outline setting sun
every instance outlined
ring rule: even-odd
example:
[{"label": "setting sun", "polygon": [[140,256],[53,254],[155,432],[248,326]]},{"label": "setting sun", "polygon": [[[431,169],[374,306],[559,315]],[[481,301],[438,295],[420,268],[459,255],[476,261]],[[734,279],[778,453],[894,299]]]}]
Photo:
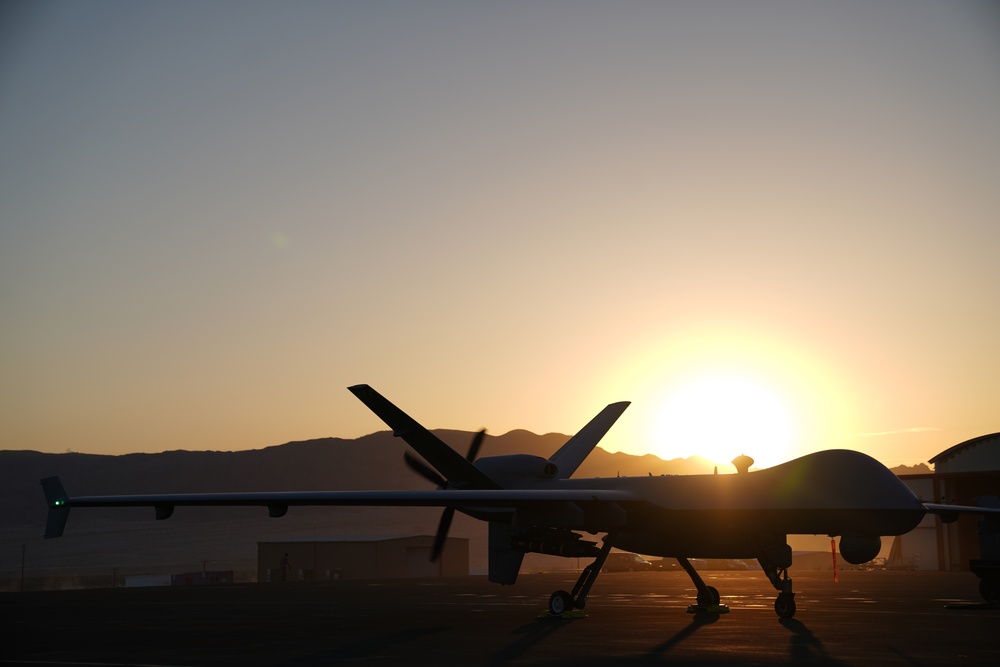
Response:
[{"label": "setting sun", "polygon": [[783,461],[787,458],[792,439],[790,421],[786,408],[776,396],[760,384],[734,376],[710,376],[695,381],[680,388],[668,396],[659,416],[658,433],[664,458],[672,458],[678,452],[687,452],[701,456],[720,465],[720,472],[733,472],[724,467],[735,457],[743,453],[754,458],[758,467],[766,467]]}]

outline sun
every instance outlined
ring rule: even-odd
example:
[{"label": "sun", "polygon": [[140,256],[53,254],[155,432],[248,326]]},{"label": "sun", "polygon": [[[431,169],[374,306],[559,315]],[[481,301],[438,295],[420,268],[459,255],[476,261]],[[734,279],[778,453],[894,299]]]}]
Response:
[{"label": "sun", "polygon": [[669,394],[659,414],[657,436],[664,459],[696,455],[701,456],[719,465],[719,472],[734,472],[728,462],[740,454],[750,455],[756,462],[756,467],[767,467],[785,461],[791,446],[792,431],[787,410],[781,401],[760,383],[734,376],[718,375],[698,379]]}]

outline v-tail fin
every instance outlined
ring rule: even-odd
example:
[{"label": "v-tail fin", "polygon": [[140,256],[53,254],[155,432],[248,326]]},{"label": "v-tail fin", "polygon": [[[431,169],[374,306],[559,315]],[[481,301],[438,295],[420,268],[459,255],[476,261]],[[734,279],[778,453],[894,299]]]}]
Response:
[{"label": "v-tail fin", "polygon": [[402,438],[454,486],[481,489],[500,489],[500,485],[480,470],[465,458],[368,385],[363,384],[347,387],[351,392],[391,428],[394,436]]},{"label": "v-tail fin", "polygon": [[574,473],[628,406],[630,402],[625,401],[611,404],[605,408],[549,458],[558,468],[558,478],[563,479],[568,478]]}]

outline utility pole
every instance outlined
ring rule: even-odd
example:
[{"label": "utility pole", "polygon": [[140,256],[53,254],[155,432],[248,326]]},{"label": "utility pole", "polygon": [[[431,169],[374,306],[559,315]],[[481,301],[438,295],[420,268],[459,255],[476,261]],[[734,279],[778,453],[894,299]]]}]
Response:
[{"label": "utility pole", "polygon": [[26,545],[22,542],[22,550],[21,571],[20,590],[23,594],[25,586],[25,563]]}]

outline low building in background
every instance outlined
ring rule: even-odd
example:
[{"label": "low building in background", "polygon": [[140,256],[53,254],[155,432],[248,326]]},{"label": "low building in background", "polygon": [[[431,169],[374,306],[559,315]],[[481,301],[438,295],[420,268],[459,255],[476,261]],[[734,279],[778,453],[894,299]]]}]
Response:
[{"label": "low building in background", "polygon": [[[286,541],[258,542],[258,582],[307,581],[324,581],[342,579],[366,579],[452,576],[467,576],[469,572],[469,539],[448,537],[438,561],[430,560],[434,537],[427,535],[412,536],[338,538],[333,540],[312,538]],[[288,566],[282,566],[287,553]]]}]

